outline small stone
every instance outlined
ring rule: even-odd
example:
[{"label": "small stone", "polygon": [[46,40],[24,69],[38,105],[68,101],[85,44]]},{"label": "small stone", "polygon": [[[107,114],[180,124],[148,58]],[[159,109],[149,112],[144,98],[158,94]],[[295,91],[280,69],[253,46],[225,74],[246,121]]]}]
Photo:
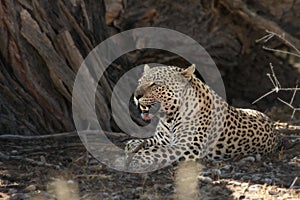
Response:
[{"label": "small stone", "polygon": [[17,154],[19,152],[16,150],[12,150],[11,153],[13,154]]},{"label": "small stone", "polygon": [[244,176],[245,173],[241,173],[237,172],[232,176],[235,178],[239,178],[243,176]]},{"label": "small stone", "polygon": [[277,195],[279,193],[274,191],[270,190],[272,191],[268,191],[269,194],[275,196],[273,195]]},{"label": "small stone", "polygon": [[255,158],[253,156],[250,156],[246,157],[242,159],[237,163],[239,164],[245,164],[247,162],[255,162]]},{"label": "small stone", "polygon": [[262,154],[256,154],[255,158],[256,160],[256,161],[260,162],[262,158],[261,155]]},{"label": "small stone", "polygon": [[99,165],[99,161],[95,159],[91,159],[89,162],[90,165]]},{"label": "small stone", "polygon": [[12,193],[10,200],[21,200],[19,199],[25,200],[29,200],[30,199],[30,195],[25,193],[14,193],[13,195]]},{"label": "small stone", "polygon": [[223,165],[222,168],[224,170],[229,170],[233,167],[230,165]]},{"label": "small stone", "polygon": [[206,183],[211,183],[214,181],[209,177],[199,176],[198,178],[201,182]]},{"label": "small stone", "polygon": [[248,187],[248,190],[251,191],[257,191],[262,187],[260,185],[256,184],[254,185],[252,185]]},{"label": "small stone", "polygon": [[250,178],[252,177],[245,175],[241,177],[242,182],[243,181],[248,181],[252,179]]},{"label": "small stone", "polygon": [[252,176],[251,180],[254,182],[256,182],[260,180],[261,179],[261,175],[257,174],[256,174]]},{"label": "small stone", "polygon": [[75,183],[73,179],[72,181],[71,179],[67,181],[67,184],[74,184]]},{"label": "small stone", "polygon": [[241,186],[243,184],[241,182],[235,181],[229,181],[229,183],[228,184],[237,186]]},{"label": "small stone", "polygon": [[8,190],[8,194],[11,194],[9,195],[17,193],[17,190],[13,188],[12,188]]},{"label": "small stone", "polygon": [[46,163],[46,158],[42,155],[41,157],[40,155],[40,159],[42,163]]},{"label": "small stone", "polygon": [[273,181],[271,180],[273,179],[267,178],[266,178],[265,177],[264,182],[270,185],[270,183],[271,185]]},{"label": "small stone", "polygon": [[219,169],[213,169],[211,170],[213,175],[220,176],[221,174],[221,170]]},{"label": "small stone", "polygon": [[210,176],[211,174],[211,172],[205,171],[204,172],[200,172],[200,175],[205,176]]},{"label": "small stone", "polygon": [[36,186],[32,184],[28,186],[24,189],[25,192],[29,192],[34,191],[36,190]]},{"label": "small stone", "polygon": [[244,187],[248,187],[249,183],[242,183],[241,186]]},{"label": "small stone", "polygon": [[136,187],[135,190],[138,191],[143,191],[144,188],[142,187]]},{"label": "small stone", "polygon": [[147,200],[156,200],[158,198],[154,196],[156,195],[151,195],[151,194],[147,196]]}]

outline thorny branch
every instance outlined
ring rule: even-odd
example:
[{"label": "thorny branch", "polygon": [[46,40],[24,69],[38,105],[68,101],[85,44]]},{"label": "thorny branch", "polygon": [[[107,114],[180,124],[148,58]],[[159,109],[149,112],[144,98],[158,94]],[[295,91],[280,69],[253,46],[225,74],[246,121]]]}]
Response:
[{"label": "thorny branch", "polygon": [[275,37],[277,37],[279,39],[288,46],[292,48],[292,49],[296,51],[296,53],[293,53],[286,51],[275,49],[264,46],[263,45],[263,49],[271,51],[278,52],[286,54],[294,55],[295,56],[300,57],[300,50],[296,48],[296,46],[294,45],[285,38],[285,34],[281,34],[281,35],[277,33],[267,30],[266,31],[267,35],[257,40],[256,41],[256,42],[260,42],[263,41],[265,43],[269,41],[271,39]]},{"label": "thorny branch", "polygon": [[[271,74],[267,72],[267,75],[271,82],[274,88],[257,99],[251,104],[253,104],[257,102],[275,92],[275,93],[279,93],[281,91],[293,91],[292,97],[291,98],[289,102],[286,101],[278,97],[277,98],[280,102],[284,103],[287,106],[292,109],[292,112],[291,119],[293,119],[296,112],[296,111],[300,111],[300,108],[293,106],[294,101],[296,94],[297,91],[300,91],[300,89],[297,84],[294,88],[287,88],[281,87],[281,85],[274,71],[274,67],[271,62],[270,64]],[[298,57],[300,57],[300,50],[299,50],[291,43],[287,40],[285,39],[285,35],[283,34],[281,35],[277,33],[275,33],[271,31],[265,30],[268,34],[261,38],[255,41],[259,42],[263,41],[265,43],[269,41],[270,39],[274,38],[274,36],[278,38],[282,41],[288,46],[292,48],[296,53],[294,53],[282,50],[270,48],[263,45],[263,49],[270,51],[282,53],[292,55]]]}]

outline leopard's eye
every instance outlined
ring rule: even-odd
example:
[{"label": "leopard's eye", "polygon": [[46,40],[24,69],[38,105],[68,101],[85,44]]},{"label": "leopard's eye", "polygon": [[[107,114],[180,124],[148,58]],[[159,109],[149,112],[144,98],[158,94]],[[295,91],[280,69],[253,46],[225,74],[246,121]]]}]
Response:
[{"label": "leopard's eye", "polygon": [[150,85],[150,87],[156,85],[156,83],[155,82],[151,82]]},{"label": "leopard's eye", "polygon": [[165,85],[165,82],[163,81],[155,81],[155,84],[158,85]]}]

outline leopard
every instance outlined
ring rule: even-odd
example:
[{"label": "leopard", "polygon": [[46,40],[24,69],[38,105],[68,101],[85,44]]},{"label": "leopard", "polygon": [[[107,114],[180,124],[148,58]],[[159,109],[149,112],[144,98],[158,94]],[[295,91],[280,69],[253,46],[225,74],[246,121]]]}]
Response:
[{"label": "leopard", "polygon": [[[278,138],[274,130],[274,123],[268,116],[261,112],[256,110],[243,108],[236,108],[228,104],[226,100],[219,95],[210,87],[195,75],[196,66],[193,64],[185,69],[175,66],[164,66],[166,65],[151,67],[145,64],[143,73],[133,94],[136,106],[140,109],[142,118],[146,120],[150,120],[156,115],[159,119],[154,134],[150,137],[146,138],[130,139],[125,146],[125,151],[129,156],[128,166],[137,170],[144,170],[156,166],[157,168],[169,165],[175,162],[194,160],[219,161],[232,159],[250,155],[266,155],[275,151],[278,146]],[[159,108],[155,113],[151,113],[150,110],[158,104]]]}]

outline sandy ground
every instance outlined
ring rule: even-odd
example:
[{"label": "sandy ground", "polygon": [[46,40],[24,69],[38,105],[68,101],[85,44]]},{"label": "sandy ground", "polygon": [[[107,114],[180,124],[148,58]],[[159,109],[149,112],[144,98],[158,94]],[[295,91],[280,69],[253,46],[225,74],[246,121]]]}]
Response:
[{"label": "sandy ground", "polygon": [[100,163],[87,154],[86,150],[77,136],[27,140],[19,139],[0,139],[0,199],[43,199],[56,199],[60,200],[77,199],[85,199],[89,200],[100,199],[205,199],[300,199],[300,145],[299,141],[300,131],[294,130],[293,132],[285,131],[287,142],[286,149],[266,157],[249,157],[241,160],[216,163],[189,163],[172,166],[154,172],[143,174],[126,173],[113,170]]}]

